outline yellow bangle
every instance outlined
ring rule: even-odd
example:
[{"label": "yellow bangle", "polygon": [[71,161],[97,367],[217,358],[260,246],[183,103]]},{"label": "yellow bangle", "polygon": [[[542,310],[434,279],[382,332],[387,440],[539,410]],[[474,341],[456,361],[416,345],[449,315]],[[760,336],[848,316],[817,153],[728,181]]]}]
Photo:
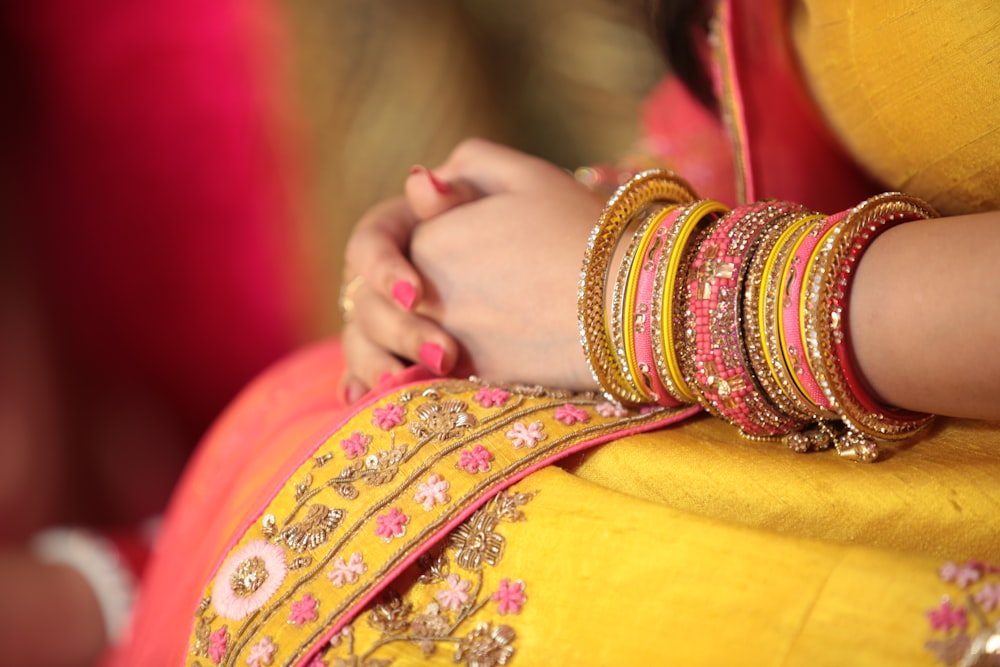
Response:
[{"label": "yellow bangle", "polygon": [[652,203],[681,204],[693,201],[696,196],[691,186],[673,173],[661,170],[650,170],[637,175],[618,190],[608,203],[591,233],[582,267],[578,293],[578,315],[581,343],[594,379],[610,397],[627,404],[642,404],[642,397],[630,389],[618,362],[606,316],[605,299],[609,267],[616,244],[627,226],[637,213]]}]

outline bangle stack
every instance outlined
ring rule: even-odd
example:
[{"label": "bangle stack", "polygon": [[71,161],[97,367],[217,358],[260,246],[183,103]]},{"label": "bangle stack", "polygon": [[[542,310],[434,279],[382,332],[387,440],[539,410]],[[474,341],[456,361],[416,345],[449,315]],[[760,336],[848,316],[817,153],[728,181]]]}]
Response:
[{"label": "bangle stack", "polygon": [[[860,257],[879,234],[899,223],[937,216],[930,206],[915,198],[893,192],[874,197],[849,210],[830,216],[787,202],[764,200],[730,210],[716,201],[698,200],[687,184],[672,173],[652,170],[636,176],[614,193],[592,233],[584,261],[578,297],[581,341],[593,375],[608,397],[628,405],[656,404],[666,406],[696,404],[737,426],[743,436],[753,439],[780,439],[797,452],[835,447],[843,457],[868,462],[878,457],[878,441],[907,438],[926,426],[932,416],[883,406],[867,390],[852,358],[847,318],[852,277]],[[615,250],[631,230],[631,235],[609,298],[608,285]]]}]

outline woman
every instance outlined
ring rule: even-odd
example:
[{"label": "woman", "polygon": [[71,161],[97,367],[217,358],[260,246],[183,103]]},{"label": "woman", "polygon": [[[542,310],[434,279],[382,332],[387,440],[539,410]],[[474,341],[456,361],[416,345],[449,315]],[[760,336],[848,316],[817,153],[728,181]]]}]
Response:
[{"label": "woman", "polygon": [[[799,455],[779,446],[742,439],[724,420],[692,418],[694,408],[679,406],[630,411],[597,395],[538,388],[535,383],[584,391],[616,388],[602,376],[595,382],[579,349],[575,292],[592,222],[623,205],[618,197],[607,208],[554,166],[500,147],[473,140],[432,171],[416,167],[401,198],[376,207],[362,222],[347,252],[351,278],[345,291],[346,396],[360,401],[346,414],[334,396],[337,381],[315,369],[337,366],[340,350],[332,343],[295,356],[250,386],[212,431],[176,496],[130,637],[112,663],[379,665],[463,662],[467,664],[900,664],[985,664],[996,649],[997,553],[995,429],[989,424],[944,420],[885,452],[876,466],[851,465],[830,454]],[[714,64],[719,103],[734,138],[735,194],[713,168],[693,178],[695,190],[728,201],[791,200],[782,214],[801,226],[869,210],[858,202],[892,186],[930,199],[944,217],[917,203],[905,223],[858,242],[865,253],[850,256],[849,351],[861,376],[851,390],[878,398],[875,408],[923,427],[918,411],[995,420],[999,377],[991,345],[1000,322],[994,290],[969,288],[992,279],[997,236],[995,76],[987,65],[998,51],[996,10],[984,5],[963,17],[927,5],[879,10],[814,1],[795,4],[721,2],[716,17]],[[720,126],[675,87],[654,105],[675,131],[711,136]],[[706,409],[732,418],[721,383],[704,378],[705,360],[691,373]],[[824,245],[802,233],[779,276],[790,277],[800,246],[810,266]],[[692,302],[737,272],[723,262],[687,293]],[[710,230],[692,240],[691,275],[708,265]],[[429,372],[475,373],[504,383],[427,380]],[[726,216],[720,203],[710,231],[746,212]],[[866,460],[875,451],[846,445],[840,451]],[[695,215],[660,203],[655,215]],[[752,327],[711,341],[717,346],[754,331]],[[406,372],[396,356],[422,362]],[[691,193],[673,181],[678,201]]]}]

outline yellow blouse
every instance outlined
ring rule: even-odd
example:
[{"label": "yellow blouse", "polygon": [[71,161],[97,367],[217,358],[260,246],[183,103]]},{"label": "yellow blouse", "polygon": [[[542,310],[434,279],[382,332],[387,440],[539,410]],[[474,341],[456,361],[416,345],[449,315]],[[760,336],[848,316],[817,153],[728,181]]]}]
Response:
[{"label": "yellow blouse", "polygon": [[1000,209],[1000,5],[993,0],[969,0],[959,3],[930,0],[794,0],[791,10],[792,34],[803,72],[814,98],[834,130],[862,166],[887,187],[923,197],[947,215]]}]

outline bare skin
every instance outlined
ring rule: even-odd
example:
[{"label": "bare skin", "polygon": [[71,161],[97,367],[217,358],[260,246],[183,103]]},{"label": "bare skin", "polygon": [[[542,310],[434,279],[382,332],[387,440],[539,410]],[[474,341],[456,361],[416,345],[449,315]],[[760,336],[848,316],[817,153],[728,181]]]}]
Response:
[{"label": "bare skin", "polygon": [[[580,389],[595,389],[579,348],[576,318],[576,282],[587,237],[602,204],[562,171],[533,157],[480,140],[464,142],[434,174],[453,188],[441,195],[422,172],[409,177],[405,197],[375,209],[362,220],[348,247],[348,272],[365,276],[364,286],[356,293],[354,319],[344,331],[349,372],[345,380],[348,395],[358,396],[384,373],[402,369],[400,358],[416,360],[421,343],[433,340],[445,350],[445,371]],[[877,239],[859,263],[850,301],[850,336],[859,369],[876,396],[888,405],[945,415],[985,419],[1000,419],[1000,308],[1000,211],[982,214],[910,223],[889,230]],[[419,297],[414,312],[407,312],[391,299],[391,286],[399,279],[416,285]]]}]

